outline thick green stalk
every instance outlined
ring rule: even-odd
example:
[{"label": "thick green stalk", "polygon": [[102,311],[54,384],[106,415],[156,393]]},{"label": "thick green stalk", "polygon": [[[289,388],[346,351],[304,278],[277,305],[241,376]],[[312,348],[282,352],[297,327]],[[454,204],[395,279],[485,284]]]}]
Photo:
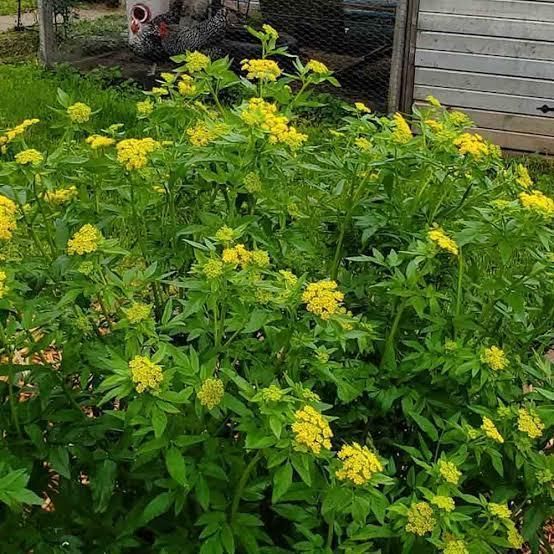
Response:
[{"label": "thick green stalk", "polygon": [[238,510],[243,491],[249,478],[251,473],[261,456],[261,451],[258,451],[246,467],[237,485],[233,499],[231,508],[230,519],[231,523],[235,520]]}]

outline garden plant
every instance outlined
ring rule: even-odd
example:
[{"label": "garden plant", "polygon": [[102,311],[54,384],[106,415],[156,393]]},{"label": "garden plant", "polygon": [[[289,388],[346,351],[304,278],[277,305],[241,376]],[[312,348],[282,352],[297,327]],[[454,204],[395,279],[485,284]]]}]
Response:
[{"label": "garden plant", "polygon": [[410,118],[376,116],[363,103],[343,104],[338,125],[310,124],[321,105],[315,89],[339,85],[321,61],[301,63],[276,46],[277,31],[266,25],[253,33],[263,43],[263,59],[244,61],[238,75],[227,59],[213,60],[196,51],[175,58],[177,67],[138,103],[133,135],[119,121],[99,129],[97,109],[60,90],[50,145],[45,149],[31,148],[33,135],[44,123],[31,118],[0,133],[0,341],[0,537],[2,553],[287,553],[409,553],[482,554],[520,550],[525,542],[538,553],[543,522],[553,513],[554,462],[549,447],[554,421],[553,373],[546,354],[551,345],[554,310],[554,201],[537,188],[525,167],[503,158],[498,148],[471,132],[471,122],[460,112],[444,110],[434,97]]}]

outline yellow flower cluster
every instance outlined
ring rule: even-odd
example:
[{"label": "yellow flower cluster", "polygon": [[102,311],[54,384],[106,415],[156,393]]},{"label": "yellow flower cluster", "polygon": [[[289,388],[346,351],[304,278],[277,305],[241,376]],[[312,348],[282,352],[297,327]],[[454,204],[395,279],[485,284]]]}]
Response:
[{"label": "yellow flower cluster", "polygon": [[80,255],[96,251],[102,238],[100,231],[94,226],[90,224],[86,224],[80,228],[68,242],[67,247],[67,251],[70,256],[75,254]]},{"label": "yellow flower cluster", "polygon": [[234,265],[239,265],[243,268],[250,265],[260,268],[266,267],[270,265],[270,261],[268,253],[266,251],[260,250],[249,251],[243,244],[239,244],[234,247],[224,249],[222,255],[223,262]]},{"label": "yellow flower cluster", "polygon": [[279,35],[278,31],[268,24],[264,24],[262,27],[263,32],[271,39],[277,40],[279,37]]},{"label": "yellow flower cluster", "polygon": [[262,183],[260,178],[258,174],[251,172],[246,175],[244,179],[244,185],[247,191],[251,193],[257,193],[261,192],[262,188]]},{"label": "yellow flower cluster", "polygon": [[40,152],[35,149],[26,149],[16,154],[15,159],[16,163],[23,165],[39,165],[44,160],[44,156]]},{"label": "yellow flower cluster", "polygon": [[483,417],[483,422],[481,428],[485,435],[494,441],[500,443],[500,444],[504,443],[504,439],[496,427],[494,423],[491,419],[487,417]]},{"label": "yellow flower cluster", "polygon": [[554,216],[554,200],[544,194],[538,190],[532,190],[531,193],[522,192],[519,196],[520,201],[523,207],[545,216]]},{"label": "yellow flower cluster", "polygon": [[405,527],[406,531],[417,535],[422,536],[429,532],[431,532],[435,526],[436,522],[435,518],[433,516],[433,508],[426,502],[419,502],[411,505],[407,514],[407,523]]},{"label": "yellow flower cluster", "polygon": [[132,324],[136,324],[146,320],[150,317],[152,308],[151,305],[143,304],[145,303],[135,302],[128,308],[122,309],[128,321]]},{"label": "yellow flower cluster", "polygon": [[88,122],[90,118],[92,113],[92,109],[86,104],[81,102],[77,102],[67,108],[67,113],[71,121],[75,123],[83,123]]},{"label": "yellow flower cluster", "polygon": [[136,107],[137,113],[140,116],[145,117],[149,115],[153,112],[154,108],[154,104],[149,100],[143,100],[145,101],[140,101],[136,103]]},{"label": "yellow flower cluster", "polygon": [[177,85],[179,93],[184,96],[192,96],[196,94],[197,90],[193,77],[187,74],[182,74],[180,80]]},{"label": "yellow flower cluster", "polygon": [[319,316],[326,321],[332,316],[345,311],[341,305],[344,299],[344,294],[338,290],[338,286],[336,282],[331,280],[322,280],[308,285],[302,296],[302,300],[306,305],[306,310]]},{"label": "yellow flower cluster", "polygon": [[115,139],[97,134],[94,134],[86,138],[86,143],[94,150],[96,150],[108,147],[115,143]]},{"label": "yellow flower cluster", "polygon": [[0,270],[0,298],[4,298],[5,295],[8,290],[6,286],[7,275],[4,271]]},{"label": "yellow flower cluster", "polygon": [[287,286],[292,287],[296,286],[297,282],[298,282],[298,278],[295,274],[290,271],[286,270],[279,270],[279,273],[282,278]]},{"label": "yellow flower cluster", "polygon": [[3,135],[0,135],[0,146],[4,152],[5,147],[16,138],[24,133],[31,126],[36,124],[41,120],[34,118],[36,119],[27,119],[18,125],[12,128],[5,131]]},{"label": "yellow flower cluster", "polygon": [[524,408],[520,408],[518,411],[518,430],[528,435],[532,439],[537,439],[541,437],[544,431],[545,425],[537,414],[533,411],[528,410]]},{"label": "yellow flower cluster", "polygon": [[163,373],[161,367],[150,360],[149,357],[137,355],[129,362],[129,367],[131,371],[131,377],[137,391],[137,392],[142,393],[148,390],[155,391],[159,390],[160,386],[163,381]]},{"label": "yellow flower cluster", "polygon": [[241,61],[241,67],[243,71],[247,72],[247,78],[251,80],[257,79],[264,81],[276,81],[278,77],[282,74],[282,71],[275,61],[267,59],[251,59]]},{"label": "yellow flower cluster", "polygon": [[450,512],[455,509],[455,504],[454,499],[448,496],[436,495],[431,499],[431,503],[441,509]]},{"label": "yellow flower cluster", "polygon": [[534,184],[526,167],[521,164],[517,164],[516,169],[516,182],[521,186],[526,189],[530,189]]},{"label": "yellow flower cluster", "polygon": [[452,462],[444,460],[439,460],[438,465],[439,473],[444,480],[452,484],[458,484],[461,476],[461,473],[455,464]]},{"label": "yellow flower cluster", "polygon": [[195,73],[206,69],[209,65],[211,60],[210,60],[209,56],[197,51],[193,52],[188,52],[185,56],[186,68],[189,73]]},{"label": "yellow flower cluster", "polygon": [[16,227],[16,216],[17,208],[15,203],[10,199],[0,194],[0,240],[11,240],[12,234]]},{"label": "yellow flower cluster", "polygon": [[215,238],[219,241],[224,242],[231,242],[234,238],[234,230],[231,228],[225,225],[218,229],[215,234]]},{"label": "yellow flower cluster", "polygon": [[432,119],[428,119],[424,121],[424,122],[426,126],[436,133],[439,133],[444,130],[444,127],[442,123],[438,121]]},{"label": "yellow flower cluster", "polygon": [[331,449],[331,438],[333,434],[328,423],[320,413],[314,408],[308,405],[295,412],[295,420],[291,427],[295,435],[295,442],[300,446],[305,446],[314,453],[319,454],[322,448]]},{"label": "yellow flower cluster", "polygon": [[261,392],[262,399],[266,402],[278,402],[282,399],[285,394],[283,390],[276,385],[274,383],[268,387],[264,388]]},{"label": "yellow flower cluster", "polygon": [[412,132],[408,123],[405,119],[400,113],[396,113],[393,117],[394,127],[393,136],[392,134],[393,141],[400,144],[404,144],[410,141],[413,137]]},{"label": "yellow flower cluster", "polygon": [[458,539],[448,540],[443,550],[443,554],[469,554],[469,551],[467,550],[465,542]]},{"label": "yellow flower cluster", "polygon": [[117,151],[117,159],[128,171],[144,168],[148,162],[148,156],[160,147],[160,143],[151,138],[144,138],[142,139],[125,139],[119,142],[116,147]]},{"label": "yellow flower cluster", "polygon": [[462,155],[469,154],[475,158],[479,159],[491,153],[489,146],[479,134],[464,133],[455,139],[454,140],[454,144]]},{"label": "yellow flower cluster", "polygon": [[201,404],[210,410],[219,405],[223,399],[224,393],[224,386],[222,380],[215,378],[207,378],[202,384],[197,396]]},{"label": "yellow flower cluster", "polygon": [[488,510],[492,515],[501,519],[507,520],[511,518],[512,513],[507,504],[503,504],[490,502],[488,504]]},{"label": "yellow flower cluster", "polygon": [[77,197],[78,192],[76,186],[72,185],[72,186],[66,188],[62,188],[51,191],[45,192],[44,197],[45,201],[50,204],[57,205],[62,205],[68,202]]},{"label": "yellow flower cluster", "polygon": [[219,277],[223,274],[224,264],[218,259],[210,259],[202,266],[202,271],[208,279],[215,279]]},{"label": "yellow flower cluster", "polygon": [[169,91],[167,88],[161,87],[152,87],[151,92],[153,96],[160,97],[169,95]]},{"label": "yellow flower cluster", "polygon": [[316,74],[320,75],[324,75],[329,73],[329,70],[327,66],[323,63],[319,61],[315,60],[311,60],[310,59],[306,65],[306,68]]},{"label": "yellow flower cluster", "polygon": [[510,522],[508,526],[507,539],[509,543],[513,548],[518,550],[518,551],[522,548],[524,543],[524,539],[517,529],[514,523]]},{"label": "yellow flower cluster", "polygon": [[496,346],[492,346],[492,347],[485,349],[481,355],[481,361],[487,364],[492,370],[499,371],[505,369],[508,365],[508,360],[504,351]]},{"label": "yellow flower cluster", "polygon": [[206,146],[211,142],[221,136],[227,131],[227,127],[223,124],[218,124],[210,126],[203,122],[198,122],[194,127],[187,129],[187,134],[192,145],[198,147],[202,147]]},{"label": "yellow flower cluster", "polygon": [[426,98],[426,101],[434,107],[438,108],[442,107],[442,106],[439,100],[433,96],[432,95],[428,95]]},{"label": "yellow flower cluster", "polygon": [[336,471],[336,475],[339,480],[348,480],[357,485],[362,485],[368,483],[375,473],[383,471],[383,466],[377,455],[366,447],[355,442],[351,445],[344,445],[338,453],[338,457],[342,462],[342,468]]},{"label": "yellow flower cluster", "polygon": [[459,255],[459,248],[456,242],[446,234],[442,228],[438,227],[428,231],[428,238],[433,242],[440,248],[444,250],[449,252],[455,256]]},{"label": "yellow flower cluster", "polygon": [[259,128],[270,135],[270,142],[275,143],[284,143],[294,149],[302,145],[308,139],[307,135],[300,133],[293,127],[289,125],[289,119],[278,113],[278,109],[276,105],[265,101],[259,97],[250,99],[246,108],[241,112],[241,117],[248,125]]},{"label": "yellow flower cluster", "polygon": [[371,111],[370,108],[366,106],[363,102],[355,102],[354,105],[357,111],[368,114],[372,112]]},{"label": "yellow flower cluster", "polygon": [[372,145],[371,141],[364,137],[359,137],[354,140],[355,144],[360,150],[367,151],[371,150],[372,146]]}]

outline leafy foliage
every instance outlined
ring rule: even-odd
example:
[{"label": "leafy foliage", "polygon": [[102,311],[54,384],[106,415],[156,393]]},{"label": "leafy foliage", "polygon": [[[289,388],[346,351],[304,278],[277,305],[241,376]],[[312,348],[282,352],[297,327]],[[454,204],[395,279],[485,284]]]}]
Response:
[{"label": "leafy foliage", "polygon": [[[547,449],[554,421],[551,366],[544,355],[551,343],[554,303],[551,199],[538,194],[523,168],[504,163],[497,148],[467,131],[471,124],[462,114],[444,111],[436,100],[414,113],[411,130],[402,117],[377,117],[361,104],[344,107],[339,127],[311,136],[295,115],[320,108],[311,90],[320,83],[338,84],[322,64],[297,62],[278,78],[273,65],[270,79],[261,71],[250,80],[233,74],[228,60],[211,61],[196,53],[177,57],[177,67],[137,107],[139,122],[132,135],[123,125],[99,125],[99,105],[88,108],[60,89],[49,148],[30,152],[26,141],[44,124],[31,120],[2,133],[0,224],[17,212],[17,228],[4,226],[0,288],[2,356],[0,391],[3,440],[0,450],[0,528],[4,552],[170,553],[397,552],[495,553],[521,547],[523,537],[538,549],[541,523],[552,511],[554,465]],[[273,28],[254,33],[264,44],[264,56],[281,55]],[[221,100],[228,93],[239,101],[228,107]]]}]

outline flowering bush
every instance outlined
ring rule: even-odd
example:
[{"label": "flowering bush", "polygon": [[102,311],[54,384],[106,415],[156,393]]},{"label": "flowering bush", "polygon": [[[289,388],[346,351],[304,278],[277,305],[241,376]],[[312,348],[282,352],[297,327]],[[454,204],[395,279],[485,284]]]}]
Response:
[{"label": "flowering bush", "polygon": [[462,113],[445,111],[434,98],[408,122],[403,116],[377,117],[364,104],[346,105],[339,128],[310,129],[298,115],[318,106],[312,87],[336,81],[322,62],[296,63],[293,75],[276,64],[276,32],[268,26],[255,34],[264,45],[262,60],[244,60],[240,77],[231,71],[228,59],[213,61],[196,52],[175,58],[179,66],[136,106],[143,133],[131,137],[116,121],[108,130],[95,127],[95,110],[60,92],[62,139],[43,152],[28,148],[35,119],[3,132],[0,201],[1,416],[0,485],[2,547],[4,552],[164,553],[397,552],[493,553],[521,547],[525,539],[538,549],[541,525],[553,507],[554,462],[547,449],[554,422],[552,370],[544,355],[551,343],[554,308],[554,201],[538,189],[524,167],[503,162],[498,148],[469,131],[471,123]]}]

